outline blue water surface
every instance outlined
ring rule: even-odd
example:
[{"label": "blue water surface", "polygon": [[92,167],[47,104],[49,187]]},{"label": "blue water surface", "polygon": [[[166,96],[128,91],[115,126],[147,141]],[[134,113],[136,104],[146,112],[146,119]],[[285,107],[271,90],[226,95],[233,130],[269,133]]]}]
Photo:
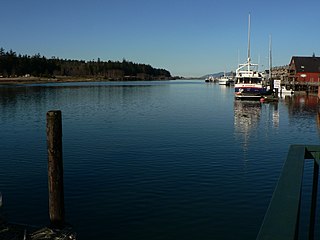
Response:
[{"label": "blue water surface", "polygon": [[49,224],[48,207],[46,129],[46,111],[57,109],[62,110],[63,126],[63,149],[66,217],[78,234],[78,239],[144,240],[197,239],[255,239],[260,227],[288,151],[290,144],[319,144],[319,110],[316,96],[299,95],[280,99],[279,103],[261,104],[257,102],[235,101],[233,97],[234,88],[190,80],[178,81],[70,83],[5,86],[0,86],[0,141],[1,151],[0,184],[4,205],[2,210],[10,221],[39,225]]}]

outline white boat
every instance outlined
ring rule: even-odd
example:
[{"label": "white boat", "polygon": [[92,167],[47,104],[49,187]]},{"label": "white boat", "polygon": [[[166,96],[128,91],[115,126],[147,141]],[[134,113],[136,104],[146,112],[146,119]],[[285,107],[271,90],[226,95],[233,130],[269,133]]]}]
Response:
[{"label": "white boat", "polygon": [[295,92],[291,89],[287,89],[286,86],[281,86],[280,90],[279,88],[278,91],[278,95],[281,96],[287,96],[295,94],[293,93]]},{"label": "white boat", "polygon": [[228,81],[229,83],[229,78],[225,76],[221,76],[223,77],[220,77],[218,81],[219,85],[227,85]]},{"label": "white boat", "polygon": [[235,98],[238,99],[257,99],[259,100],[262,96],[270,94],[268,89],[264,86],[263,81],[262,74],[257,71],[253,69],[253,68],[257,66],[257,64],[253,64],[250,62],[250,58],[249,57],[247,63],[243,64],[240,64],[238,69],[236,70],[235,93]]},{"label": "white boat", "polygon": [[244,64],[240,64],[236,70],[235,91],[235,98],[238,99],[255,100],[260,100],[261,97],[270,94],[270,92],[265,85],[264,87],[262,74],[258,70],[258,64],[251,63],[250,52],[250,14],[249,14],[248,37],[248,56],[247,60]]},{"label": "white boat", "polygon": [[231,76],[227,76],[225,72],[224,75],[219,78],[218,81],[219,85],[230,85],[231,81],[232,81],[232,77]]}]

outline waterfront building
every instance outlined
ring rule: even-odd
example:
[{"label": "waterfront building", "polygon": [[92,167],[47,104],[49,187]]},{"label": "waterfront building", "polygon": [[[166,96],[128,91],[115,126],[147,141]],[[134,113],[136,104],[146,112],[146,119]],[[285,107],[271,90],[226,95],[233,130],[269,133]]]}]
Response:
[{"label": "waterfront building", "polygon": [[272,78],[274,79],[281,80],[282,83],[284,83],[288,81],[288,67],[290,66],[286,65],[284,66],[280,66],[272,67]]},{"label": "waterfront building", "polygon": [[305,90],[307,91],[315,89],[318,87],[320,80],[320,57],[316,57],[315,55],[311,56],[313,57],[292,56],[288,69],[288,81],[291,85],[292,84],[299,88],[294,90]]}]

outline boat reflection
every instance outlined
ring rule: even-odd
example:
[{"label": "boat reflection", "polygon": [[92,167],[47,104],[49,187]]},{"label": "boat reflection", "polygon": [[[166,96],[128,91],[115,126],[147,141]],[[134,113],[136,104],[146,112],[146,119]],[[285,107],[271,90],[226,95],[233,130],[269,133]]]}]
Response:
[{"label": "boat reflection", "polygon": [[247,132],[251,130],[257,125],[261,112],[261,104],[260,102],[252,101],[243,101],[238,100],[234,101],[234,114],[235,120],[234,125],[235,123],[235,129],[239,132]]},{"label": "boat reflection", "polygon": [[[289,121],[290,126],[294,126],[302,132],[309,133],[316,123],[317,130],[320,134],[320,108],[318,96],[296,95],[290,97],[281,99],[280,103],[270,103],[266,104],[253,101],[248,101],[234,100],[234,134],[243,150],[244,151],[248,150],[249,145],[255,146],[254,145],[259,132],[269,130],[271,129],[278,133],[277,129],[281,127],[281,131],[284,131],[289,126],[280,124],[280,114],[283,122]],[[269,132],[265,132],[266,135],[272,134]]]},{"label": "boat reflection", "polygon": [[261,114],[262,105],[260,102],[256,101],[247,101],[235,100],[234,103],[234,131],[237,136],[239,135],[240,136],[244,138],[241,141],[244,149],[247,149],[249,142],[251,134],[257,127],[259,123]]}]

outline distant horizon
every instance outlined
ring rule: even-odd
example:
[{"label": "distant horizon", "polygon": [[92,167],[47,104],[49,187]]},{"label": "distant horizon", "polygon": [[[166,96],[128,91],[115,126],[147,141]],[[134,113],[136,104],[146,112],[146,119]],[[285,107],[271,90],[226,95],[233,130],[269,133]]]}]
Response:
[{"label": "distant horizon", "polygon": [[288,64],[292,56],[303,56],[320,55],[320,46],[317,41],[320,37],[318,30],[320,1],[316,0],[307,0],[301,4],[294,4],[288,0],[277,1],[271,0],[263,5],[251,0],[247,4],[234,0],[218,2],[207,0],[190,0],[186,1],[178,0],[149,1],[141,0],[132,1],[122,0],[117,1],[85,0],[53,1],[40,1],[34,0],[26,1],[12,0],[3,2],[2,8],[7,10],[0,15],[1,28],[3,33],[0,40],[0,46],[30,55],[39,52],[46,57],[57,56],[63,59],[80,59],[86,61],[96,59],[118,61],[125,59],[134,62],[151,64],[154,68],[162,68],[167,70],[174,76],[202,76],[209,73],[235,70],[239,63],[245,62],[247,57],[248,25],[248,14],[251,14],[251,58],[254,63],[259,63],[262,70],[268,67],[269,43],[269,38],[272,37],[272,59],[274,67]]}]

